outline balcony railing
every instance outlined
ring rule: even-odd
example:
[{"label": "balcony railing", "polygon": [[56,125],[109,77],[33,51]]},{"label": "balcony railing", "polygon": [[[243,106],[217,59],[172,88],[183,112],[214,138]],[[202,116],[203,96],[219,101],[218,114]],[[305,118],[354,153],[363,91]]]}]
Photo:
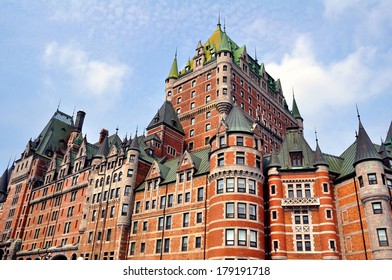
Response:
[{"label": "balcony railing", "polygon": [[320,204],[320,199],[317,197],[292,197],[288,198],[283,198],[282,201],[282,207],[286,207],[305,206],[319,206]]}]

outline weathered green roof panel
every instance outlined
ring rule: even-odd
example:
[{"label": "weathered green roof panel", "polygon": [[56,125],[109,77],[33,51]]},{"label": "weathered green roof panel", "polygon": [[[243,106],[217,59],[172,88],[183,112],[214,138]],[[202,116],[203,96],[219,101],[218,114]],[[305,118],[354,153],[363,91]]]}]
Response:
[{"label": "weathered green roof panel", "polygon": [[235,103],[227,117],[225,121],[225,122],[228,127],[228,132],[242,132],[251,133],[252,131],[252,122],[244,113],[240,107]]}]

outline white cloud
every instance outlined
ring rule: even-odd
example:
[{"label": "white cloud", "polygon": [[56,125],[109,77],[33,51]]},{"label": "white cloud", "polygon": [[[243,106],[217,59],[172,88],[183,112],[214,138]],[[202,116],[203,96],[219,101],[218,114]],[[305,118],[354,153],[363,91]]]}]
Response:
[{"label": "white cloud", "polygon": [[[300,108],[309,115],[324,118],[330,114],[330,110],[336,110],[337,111],[346,106],[366,99],[383,92],[387,87],[391,86],[392,82],[387,77],[392,74],[392,68],[386,69],[373,69],[369,66],[374,58],[377,54],[374,49],[362,47],[351,53],[341,60],[331,62],[325,65],[317,61],[313,54],[313,45],[309,38],[305,36],[300,36],[296,42],[295,47],[291,53],[285,54],[282,60],[278,63],[272,63],[266,66],[268,72],[272,74],[275,78],[281,78],[283,88],[287,98],[293,87],[295,91],[296,99],[301,101]],[[329,110],[322,110],[328,108]]]},{"label": "white cloud", "polygon": [[102,99],[109,96],[112,98],[118,96],[123,88],[124,79],[130,71],[129,67],[123,63],[107,62],[100,60],[92,59],[89,54],[72,44],[61,46],[56,42],[52,42],[46,45],[44,53],[44,61],[46,62],[47,66],[66,74],[65,79],[63,80],[68,80],[75,94],[89,98],[95,98]]},{"label": "white cloud", "polygon": [[325,14],[328,16],[333,16],[331,17],[339,16],[343,13],[348,9],[357,5],[362,2],[359,0],[343,0],[345,1],[339,0],[326,0],[324,1],[325,9]]}]

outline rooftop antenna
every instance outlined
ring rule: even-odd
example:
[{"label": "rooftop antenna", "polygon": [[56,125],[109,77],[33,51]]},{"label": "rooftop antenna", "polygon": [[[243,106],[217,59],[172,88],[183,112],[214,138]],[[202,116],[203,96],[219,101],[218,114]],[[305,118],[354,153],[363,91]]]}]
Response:
[{"label": "rooftop antenna", "polygon": [[315,126],[315,138],[317,145],[318,143],[318,139],[317,130]]},{"label": "rooftop antenna", "polygon": [[220,21],[220,12],[219,10],[218,19],[218,27],[220,27],[221,26]]},{"label": "rooftop antenna", "polygon": [[58,112],[60,107],[61,102],[61,98],[60,98],[57,109]]},{"label": "rooftop antenna", "polygon": [[76,106],[74,106],[72,117],[72,120],[74,118],[75,110],[76,110]]},{"label": "rooftop antenna", "polygon": [[257,56],[257,50],[255,46],[255,61],[257,62],[258,61]]},{"label": "rooftop antenna", "polygon": [[226,32],[225,23],[225,17],[224,19],[224,27],[223,31]]}]

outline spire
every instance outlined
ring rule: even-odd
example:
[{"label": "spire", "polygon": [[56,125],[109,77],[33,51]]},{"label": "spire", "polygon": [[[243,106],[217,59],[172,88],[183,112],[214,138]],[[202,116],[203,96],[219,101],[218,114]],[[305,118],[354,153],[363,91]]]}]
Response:
[{"label": "spire", "polygon": [[268,168],[275,167],[280,168],[281,166],[278,156],[275,149],[273,148],[271,153],[270,160],[268,164]]},{"label": "spire", "polygon": [[293,89],[293,102],[292,109],[291,113],[294,118],[303,120],[303,119],[300,114],[295,98],[294,91]]},{"label": "spire", "polygon": [[7,192],[9,177],[9,172],[8,168],[6,168],[3,174],[0,178],[0,203],[5,201],[6,196]]},{"label": "spire", "polygon": [[167,78],[167,80],[172,78],[176,79],[178,78],[178,74],[177,57],[177,50],[176,48],[175,57],[173,61],[171,69]]},{"label": "spire", "polygon": [[221,27],[220,18],[220,12],[219,10],[218,18],[218,22],[217,26],[220,30]]},{"label": "spire", "polygon": [[392,145],[392,121],[391,121],[388,132],[387,133],[386,140],[385,138],[385,143],[389,144],[387,145]]},{"label": "spire", "polygon": [[357,139],[356,144],[356,151],[354,163],[354,166],[359,163],[366,160],[381,160],[380,156],[376,150],[368,135],[361,122],[360,117],[358,112],[358,114],[359,126]]},{"label": "spire", "polygon": [[224,32],[222,32],[221,35],[221,42],[219,47],[219,51],[217,52],[227,51],[231,52],[229,41],[227,34]]},{"label": "spire", "polygon": [[319,146],[318,141],[317,135],[317,131],[315,129],[316,143],[316,149],[314,155],[314,166],[322,165],[329,166]]},{"label": "spire", "polygon": [[140,151],[139,147],[138,138],[137,129],[136,132],[135,136],[132,141],[130,145],[129,149],[132,150]]}]

